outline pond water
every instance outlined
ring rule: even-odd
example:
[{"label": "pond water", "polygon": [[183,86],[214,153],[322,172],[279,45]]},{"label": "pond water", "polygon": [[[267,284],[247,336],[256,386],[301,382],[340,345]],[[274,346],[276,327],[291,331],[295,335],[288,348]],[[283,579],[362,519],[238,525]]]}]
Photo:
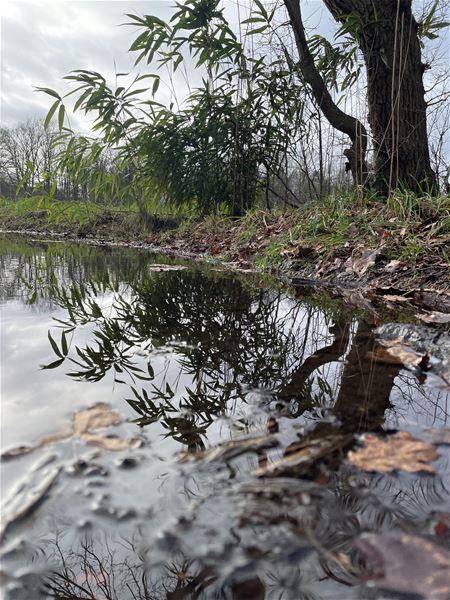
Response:
[{"label": "pond water", "polygon": [[364,432],[407,431],[420,438],[449,426],[450,399],[445,391],[430,385],[399,365],[371,361],[375,327],[381,317],[351,309],[333,300],[276,288],[254,275],[240,275],[155,256],[143,251],[4,237],[0,242],[2,497],[3,502],[1,583],[6,599],[108,599],[129,600],[204,598],[257,599],[387,598],[399,596],[369,584],[356,541],[369,532],[387,536],[409,534],[431,542],[437,515],[448,512],[448,446],[438,445],[437,473],[376,473],[359,470],[348,462],[347,454]]}]

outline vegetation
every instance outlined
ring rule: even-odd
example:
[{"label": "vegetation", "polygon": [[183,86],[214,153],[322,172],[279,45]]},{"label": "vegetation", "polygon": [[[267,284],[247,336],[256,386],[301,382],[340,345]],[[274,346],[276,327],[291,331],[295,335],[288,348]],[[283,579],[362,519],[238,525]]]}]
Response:
[{"label": "vegetation", "polygon": [[[412,13],[412,2],[383,3],[379,13],[366,0],[324,3],[340,26],[332,43],[317,34],[307,38],[298,0],[272,4],[255,0],[236,32],[230,25],[225,8],[216,0],[190,0],[178,4],[169,23],[151,15],[128,15],[130,24],[139,28],[139,34],[129,50],[137,54],[136,63],[158,64],[169,72],[169,83],[162,78],[161,70],[137,75],[129,86],[120,82],[129,74],[117,73],[117,86],[110,87],[104,77],[95,71],[77,70],[65,77],[77,87],[64,97],[52,89],[38,88],[54,99],[45,122],[46,127],[57,117],[59,133],[52,139],[57,159],[46,172],[41,173],[33,189],[51,196],[58,191],[57,174],[63,173],[83,187],[85,195],[94,200],[103,197],[137,203],[144,214],[148,204],[193,209],[203,214],[217,210],[239,216],[255,204],[301,204],[304,199],[298,193],[307,181],[317,197],[323,195],[326,180],[340,179],[344,165],[333,158],[324,168],[323,134],[337,131],[350,139],[351,147],[343,151],[347,162],[345,169],[351,172],[360,194],[365,191],[385,198],[400,187],[416,192],[435,192],[443,175],[431,162],[426,117],[426,105],[421,52],[426,39],[434,39],[446,24],[440,17],[436,1],[417,22]],[[202,83],[185,98],[167,105],[157,99],[161,84],[171,86],[178,70],[186,72],[189,59],[202,76]],[[73,109],[95,118],[92,136],[80,135],[70,129],[67,119],[69,97],[75,95]],[[369,106],[368,125],[360,113],[353,116],[340,105],[340,95],[356,91]],[[307,172],[299,168],[298,158],[314,138],[308,119],[315,113],[319,151],[310,158]],[[36,175],[36,166],[29,161],[29,168],[20,181],[19,189]],[[113,166],[106,170],[98,164],[105,154]],[[442,106],[445,96],[436,101]]]},{"label": "vegetation", "polygon": [[[240,18],[239,30],[230,26],[228,13],[217,0],[190,0],[177,4],[168,23],[152,15],[127,15],[139,32],[129,51],[136,53],[136,64],[158,65],[158,70],[130,78],[128,73],[117,73],[116,86],[111,86],[99,72],[76,70],[64,78],[76,86],[65,97],[50,88],[39,88],[54,100],[43,125],[32,122],[0,133],[3,161],[2,192],[9,196],[13,187],[28,198],[17,203],[6,199],[0,206],[3,228],[68,231],[77,235],[141,240],[230,260],[271,268],[301,253],[305,263],[319,260],[319,264],[361,248],[385,247],[389,237],[390,259],[413,262],[427,254],[448,265],[449,208],[444,143],[450,121],[445,108],[446,92],[434,98],[433,129],[427,129],[422,54],[445,26],[437,1],[424,9],[421,18],[412,16],[411,1],[392,3],[377,15],[369,1],[324,3],[340,25],[332,43],[316,33],[308,38],[298,0],[272,4],[256,0]],[[73,109],[95,118],[91,135],[81,135],[68,127],[69,100],[75,98]],[[188,79],[192,60],[203,81],[181,100],[172,93],[180,71]],[[342,100],[342,94],[355,93],[369,106],[368,123],[360,110],[352,111]],[[171,90],[172,103],[161,103],[160,92],[167,85]],[[443,80],[436,70],[434,83],[440,91]],[[345,136],[350,140],[351,147],[341,151]],[[351,171],[353,182],[347,181],[345,171]],[[378,48],[375,58],[368,48]],[[164,80],[162,68],[170,75]]]}]

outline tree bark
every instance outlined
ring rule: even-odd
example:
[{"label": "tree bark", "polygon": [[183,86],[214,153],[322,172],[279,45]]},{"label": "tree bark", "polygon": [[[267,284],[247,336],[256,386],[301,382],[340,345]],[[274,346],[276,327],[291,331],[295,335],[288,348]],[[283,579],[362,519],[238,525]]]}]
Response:
[{"label": "tree bark", "polygon": [[315,65],[313,57],[309,51],[300,9],[300,0],[284,0],[294,33],[297,48],[299,56],[299,65],[303,78],[311,88],[313,95],[324,115],[332,126],[349,137],[351,141],[351,147],[345,150],[344,153],[348,160],[347,168],[351,171],[355,184],[364,185],[367,178],[366,156],[367,144],[367,133],[365,128],[359,120],[345,113],[336,105],[331,96],[320,73]]},{"label": "tree bark", "polygon": [[358,17],[358,30],[354,33],[363,55],[367,73],[367,84],[368,116],[373,138],[375,165],[375,189],[385,196],[393,189],[403,186],[413,191],[434,190],[437,186],[436,176],[431,167],[430,161],[426,120],[426,106],[423,79],[424,66],[422,62],[417,23],[412,13],[412,0],[323,0],[337,22],[345,22],[350,15]]}]

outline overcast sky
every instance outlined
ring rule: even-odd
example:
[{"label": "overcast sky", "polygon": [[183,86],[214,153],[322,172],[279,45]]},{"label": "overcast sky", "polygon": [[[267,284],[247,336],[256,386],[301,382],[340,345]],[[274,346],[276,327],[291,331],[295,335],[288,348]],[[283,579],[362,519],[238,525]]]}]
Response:
[{"label": "overcast sky", "polygon": [[[126,52],[138,33],[137,27],[120,26],[128,20],[125,13],[154,14],[164,19],[170,18],[175,0],[0,0],[1,97],[0,106],[1,125],[14,125],[29,118],[44,117],[53,100],[44,94],[35,92],[33,88],[37,86],[54,88],[61,92],[70,90],[61,77],[78,68],[99,71],[114,86],[114,73],[131,70],[137,54]],[[304,17],[311,28],[318,26],[322,35],[330,36],[335,25],[327,11],[323,9],[323,2],[315,0],[303,1]],[[223,0],[231,26],[235,28],[237,24],[236,0]],[[182,72],[177,72],[175,82],[176,94],[181,100],[187,89]],[[73,129],[88,129],[88,124],[80,113],[69,121]],[[190,68],[188,74],[190,86],[195,87],[200,81],[201,75]],[[158,100],[168,103],[171,99],[170,90],[161,85]],[[152,65],[149,70],[143,62],[134,72],[156,72],[156,65]],[[448,29],[444,45],[444,64],[448,64]],[[251,0],[239,0],[241,8]],[[418,0],[415,4],[419,6],[424,0]]]},{"label": "overcast sky", "polygon": [[[174,2],[169,0],[3,0],[0,4],[1,26],[1,91],[0,118],[2,125],[13,125],[29,118],[44,117],[52,102],[50,97],[32,90],[35,86],[49,87],[62,92],[69,89],[60,79],[71,70],[79,68],[98,71],[105,76],[110,84],[114,84],[114,73],[132,70],[136,54],[126,52],[138,33],[136,28],[119,25],[127,21],[126,13],[153,14],[165,19],[172,13]],[[181,97],[187,91],[181,72],[175,82],[177,95]],[[71,126],[75,129],[86,128],[87,124],[80,115],[71,118]],[[233,14],[234,0],[224,0],[232,26],[236,20]],[[189,70],[189,84],[194,87],[200,80],[200,75]],[[170,102],[170,91],[162,85],[160,101]],[[309,12],[315,13],[322,2],[309,2]],[[143,63],[137,70],[145,72],[146,67]]]},{"label": "overcast sky", "polygon": [[[51,104],[51,99],[46,95],[32,91],[35,86],[50,87],[63,92],[65,84],[60,79],[71,70],[77,68],[99,71],[113,84],[114,73],[128,71],[132,68],[136,56],[126,52],[137,34],[136,28],[119,25],[129,20],[125,13],[155,14],[163,18],[170,16],[172,2],[165,0],[135,0],[131,1],[115,0],[2,0],[1,7],[1,119],[3,125],[10,125],[36,116],[43,117]],[[77,128],[80,123],[72,122],[72,126]]]}]

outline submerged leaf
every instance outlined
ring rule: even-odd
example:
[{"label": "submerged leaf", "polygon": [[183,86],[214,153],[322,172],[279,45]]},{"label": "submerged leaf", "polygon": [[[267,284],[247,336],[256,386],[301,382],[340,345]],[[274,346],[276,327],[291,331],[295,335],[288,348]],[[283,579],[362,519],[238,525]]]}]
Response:
[{"label": "submerged leaf", "polygon": [[97,446],[110,451],[117,451],[129,448],[135,445],[137,439],[128,439],[110,436],[96,432],[94,434],[93,430],[103,429],[111,426],[120,424],[123,420],[120,414],[112,409],[111,406],[105,403],[100,403],[88,409],[82,410],[75,414],[73,422],[73,434],[79,436],[81,440],[89,444]]},{"label": "submerged leaf", "polygon": [[450,552],[422,537],[404,534],[397,538],[385,535],[367,534],[359,538],[355,544],[365,559],[367,567],[371,573],[371,581],[380,588],[386,590],[405,593],[430,600],[447,600],[450,596],[450,581],[449,574]]},{"label": "submerged leaf", "polygon": [[427,355],[421,355],[408,348],[398,345],[396,346],[388,347],[379,347],[373,352],[368,352],[368,358],[376,362],[381,362],[389,364],[408,365],[418,366],[423,362]]},{"label": "submerged leaf", "polygon": [[81,411],[80,411],[74,415],[73,425],[74,429],[74,434],[80,436],[93,430],[119,424],[122,420],[121,416],[106,403],[100,403],[92,407]]},{"label": "submerged leaf", "polygon": [[364,436],[365,447],[348,453],[348,460],[353,466],[366,471],[391,472],[395,470],[400,470],[409,472],[426,471],[430,473],[435,473],[435,469],[428,463],[437,459],[439,455],[432,446],[415,438],[409,432],[398,432],[385,441],[373,435],[368,434]]}]

